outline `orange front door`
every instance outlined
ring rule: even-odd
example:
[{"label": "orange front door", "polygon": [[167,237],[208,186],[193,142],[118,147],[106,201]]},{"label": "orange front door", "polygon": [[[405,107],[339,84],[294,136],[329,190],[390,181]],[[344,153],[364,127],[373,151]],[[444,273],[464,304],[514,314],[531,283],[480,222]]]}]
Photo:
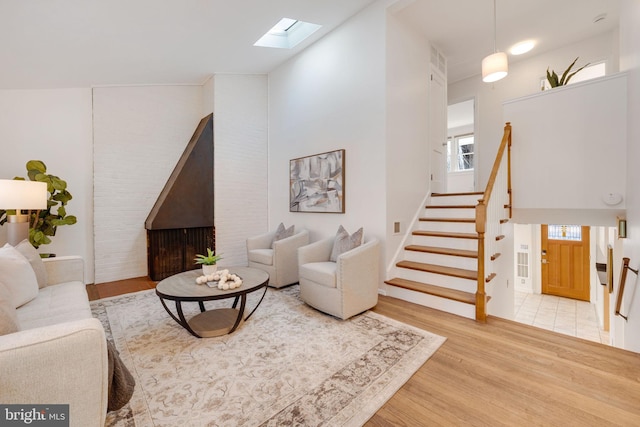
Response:
[{"label": "orange front door", "polygon": [[590,272],[589,265],[590,253],[589,234],[590,228],[586,226],[552,226],[542,225],[542,293],[587,301],[590,301]]}]

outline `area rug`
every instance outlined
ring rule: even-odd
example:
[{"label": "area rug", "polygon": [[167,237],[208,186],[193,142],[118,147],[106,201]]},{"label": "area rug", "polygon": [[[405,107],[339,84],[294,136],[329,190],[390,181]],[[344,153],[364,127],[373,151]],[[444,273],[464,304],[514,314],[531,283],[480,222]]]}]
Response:
[{"label": "area rug", "polygon": [[[251,318],[228,336],[196,339],[169,317],[153,290],[91,302],[93,314],[102,321],[108,338],[114,341],[122,359],[135,377],[136,389],[128,405],[107,415],[106,426],[166,427],[234,426],[361,426],[378,410],[444,342],[444,338],[371,312],[343,321],[321,313],[304,304],[298,297],[298,285],[280,290],[269,289],[263,301]],[[197,303],[185,303],[182,308],[191,315],[199,312]],[[230,300],[205,303],[208,309],[229,306]],[[252,309],[262,291],[250,295],[247,306]]]}]

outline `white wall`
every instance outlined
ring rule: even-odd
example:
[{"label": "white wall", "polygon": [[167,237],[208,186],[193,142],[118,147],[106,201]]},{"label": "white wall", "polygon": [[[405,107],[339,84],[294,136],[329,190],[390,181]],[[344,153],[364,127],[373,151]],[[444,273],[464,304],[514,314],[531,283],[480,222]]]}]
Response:
[{"label": "white wall", "polygon": [[[69,191],[73,197],[67,207],[67,212],[76,216],[79,220],[75,225],[59,227],[50,245],[40,246],[40,252],[55,253],[60,256],[65,255],[82,255],[85,260],[85,281],[90,284],[93,280],[93,211],[92,152],[91,93],[90,89],[58,89],[54,90],[0,90],[0,145],[2,152],[0,159],[0,178],[10,179],[16,176],[27,177],[25,166],[28,160],[36,159],[41,160],[47,165],[47,172],[67,181]],[[0,244],[6,243],[6,230],[0,226]]]},{"label": "white wall", "polygon": [[[504,103],[504,120],[511,122],[514,130],[512,153],[513,218],[515,222],[552,223],[563,212],[571,213],[563,222],[591,225],[614,225],[616,216],[625,208],[626,183],[626,75],[620,73],[600,78],[560,88],[556,88]],[[617,194],[622,200],[616,204],[608,205],[605,201],[609,194]]]},{"label": "white wall", "polygon": [[265,232],[268,227],[268,169],[267,165],[268,151],[268,79],[266,75],[229,75],[221,74],[214,77],[214,156],[215,162],[214,173],[216,252],[224,256],[219,265],[247,265],[246,248],[246,238]]},{"label": "white wall", "polygon": [[[412,31],[410,27],[396,18],[392,13],[387,16],[386,81],[387,88],[386,95],[387,126],[386,131],[386,185],[387,189],[386,208],[386,254],[387,264],[392,263],[394,253],[401,244],[404,236],[408,231],[417,212],[423,212],[423,204],[429,188],[430,156],[428,133],[429,44],[427,40]],[[400,233],[394,235],[394,222],[400,222]]]},{"label": "white wall", "polygon": [[201,86],[142,86],[138,87],[107,87],[94,89],[94,209],[95,235],[95,284],[147,275],[147,243],[144,223],[150,211],[202,117],[203,106],[203,91]]},{"label": "white wall", "polygon": [[[334,235],[341,223],[351,233],[363,225],[366,236],[383,239],[387,232],[386,215],[386,181],[385,50],[386,40],[385,29],[386,17],[385,2],[377,2],[364,10],[289,61],[269,74],[269,228],[274,228],[279,222],[309,229],[311,241]],[[345,208],[346,214],[289,213],[289,159],[345,148]]]},{"label": "white wall", "polygon": [[[448,97],[453,102],[463,99],[475,98],[476,115],[475,152],[477,170],[476,189],[484,190],[502,137],[504,125],[502,103],[507,100],[534,94],[540,92],[540,81],[545,75],[547,67],[556,70],[563,70],[579,55],[578,65],[606,60],[608,65],[607,74],[617,68],[612,59],[616,50],[616,40],[612,32],[552,51],[542,53],[520,61],[510,63],[509,74],[506,78],[492,84],[483,83],[480,75],[448,85]],[[513,128],[513,144],[517,144],[518,128]]]},{"label": "white wall", "polygon": [[[628,116],[627,181],[629,190],[627,196],[627,210],[626,214],[628,239],[623,239],[623,256],[630,258],[630,267],[637,269],[640,265],[640,192],[637,187],[640,182],[640,169],[636,163],[640,157],[640,86],[640,25],[640,3],[636,0],[622,0],[620,14],[620,70],[627,72],[628,80]],[[616,330],[614,345],[621,345],[625,348],[640,353],[640,290],[640,281],[637,276],[629,271],[625,291],[625,297],[622,312],[627,314],[628,322],[617,316],[613,326]]]}]

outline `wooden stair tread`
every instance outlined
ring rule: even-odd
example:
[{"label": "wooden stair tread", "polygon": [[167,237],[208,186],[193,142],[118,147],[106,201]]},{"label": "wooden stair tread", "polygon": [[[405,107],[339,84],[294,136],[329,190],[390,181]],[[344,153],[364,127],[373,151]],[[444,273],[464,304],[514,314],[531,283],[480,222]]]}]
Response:
[{"label": "wooden stair tread", "polygon": [[478,195],[484,195],[484,192],[458,192],[456,193],[432,193],[431,196],[434,197],[438,197],[457,196]]},{"label": "wooden stair tread", "polygon": [[465,223],[474,223],[476,222],[475,218],[431,218],[423,217],[418,219],[420,220],[418,221],[439,222],[444,222]]},{"label": "wooden stair tread", "polygon": [[390,280],[385,281],[385,283],[391,285],[414,291],[432,295],[468,304],[475,305],[475,294],[466,292],[423,283],[399,278],[395,278]]},{"label": "wooden stair tread", "polygon": [[396,266],[400,268],[406,268],[410,269],[455,277],[472,280],[477,280],[478,273],[475,271],[452,267],[409,261],[404,260],[397,263]]},{"label": "wooden stair tread", "polygon": [[475,209],[477,205],[428,205],[424,207],[427,209]]},{"label": "wooden stair tread", "polygon": [[437,254],[473,258],[477,259],[478,255],[477,251],[447,248],[437,247],[418,245],[409,245],[405,247],[405,250],[420,252]]},{"label": "wooden stair tread", "polygon": [[424,236],[439,237],[458,238],[473,239],[478,239],[477,233],[470,233],[448,232],[428,231],[422,230],[417,230],[411,233],[414,235]]}]

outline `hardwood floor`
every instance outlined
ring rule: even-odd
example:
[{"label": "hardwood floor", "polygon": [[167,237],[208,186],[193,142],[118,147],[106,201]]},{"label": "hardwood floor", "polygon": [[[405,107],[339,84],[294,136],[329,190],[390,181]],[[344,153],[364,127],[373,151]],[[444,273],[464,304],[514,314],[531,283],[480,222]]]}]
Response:
[{"label": "hardwood floor", "polygon": [[[492,317],[484,324],[381,295],[375,312],[446,337],[447,341],[379,411],[367,422],[366,426],[524,426],[640,426],[640,354],[622,350],[514,322]],[[146,277],[104,284],[87,286],[91,299],[152,288],[156,285]]]},{"label": "hardwood floor", "polygon": [[98,285],[87,285],[87,291],[90,301],[119,295],[134,292],[151,289],[154,289],[157,283],[153,281],[148,277],[141,277],[139,278],[129,279],[100,284]]}]

